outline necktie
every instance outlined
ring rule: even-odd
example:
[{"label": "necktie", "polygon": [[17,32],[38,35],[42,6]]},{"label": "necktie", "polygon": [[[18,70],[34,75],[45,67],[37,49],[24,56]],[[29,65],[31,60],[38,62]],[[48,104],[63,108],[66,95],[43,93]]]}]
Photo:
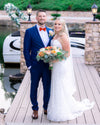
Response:
[{"label": "necktie", "polygon": [[40,27],[39,30],[42,31],[40,30],[46,31],[46,28],[44,28]]}]

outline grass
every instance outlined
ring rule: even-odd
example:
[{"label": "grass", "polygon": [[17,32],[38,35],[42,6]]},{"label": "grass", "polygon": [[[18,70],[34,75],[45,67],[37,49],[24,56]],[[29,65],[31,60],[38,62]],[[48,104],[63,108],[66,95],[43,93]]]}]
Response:
[{"label": "grass", "polygon": [[[13,0],[10,0],[10,4],[11,3],[12,3],[16,6],[21,10],[26,10],[27,5],[30,3],[32,6],[33,10],[43,9],[48,10],[53,10],[64,11],[68,10],[75,11],[91,11],[91,7],[94,3],[95,1],[95,3],[98,7],[98,12],[100,12],[100,0],[94,0],[96,1],[92,0],[15,0],[17,1]],[[0,9],[3,10],[5,4],[8,3],[9,3],[9,0],[0,0]]]}]

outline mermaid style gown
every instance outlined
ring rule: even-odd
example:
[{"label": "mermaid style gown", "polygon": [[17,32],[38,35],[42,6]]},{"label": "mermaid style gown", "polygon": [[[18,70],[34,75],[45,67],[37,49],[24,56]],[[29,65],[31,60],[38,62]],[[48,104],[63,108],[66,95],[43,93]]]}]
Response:
[{"label": "mermaid style gown", "polygon": [[[84,99],[84,100],[80,102],[81,101],[76,101],[74,97],[73,96],[74,92],[76,91],[75,80],[73,67],[72,58],[70,55],[66,60],[60,61],[53,64],[53,67],[51,79],[51,89],[50,98],[47,111],[47,119],[51,121],[65,121],[74,119],[79,116],[83,114],[84,111],[90,109],[94,106],[94,102],[90,103],[91,102],[87,99]],[[62,50],[62,46],[61,43],[57,40],[52,40],[51,42],[51,46],[55,46],[61,48]]]}]

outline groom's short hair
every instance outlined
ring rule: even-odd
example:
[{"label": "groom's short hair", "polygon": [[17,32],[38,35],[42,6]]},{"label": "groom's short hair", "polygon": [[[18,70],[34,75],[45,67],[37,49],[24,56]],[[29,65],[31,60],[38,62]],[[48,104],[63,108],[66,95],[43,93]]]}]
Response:
[{"label": "groom's short hair", "polygon": [[41,9],[36,12],[36,16],[38,16],[38,13],[41,12],[45,12],[46,14],[46,11]]}]

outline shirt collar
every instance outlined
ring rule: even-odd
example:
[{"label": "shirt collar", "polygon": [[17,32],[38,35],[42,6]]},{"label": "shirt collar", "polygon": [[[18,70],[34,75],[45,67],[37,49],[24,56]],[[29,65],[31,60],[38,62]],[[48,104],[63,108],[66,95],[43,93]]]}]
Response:
[{"label": "shirt collar", "polygon": [[[40,27],[42,27],[37,24],[37,25],[38,31]],[[43,27],[41,28],[43,28],[47,27],[45,26]]]}]

